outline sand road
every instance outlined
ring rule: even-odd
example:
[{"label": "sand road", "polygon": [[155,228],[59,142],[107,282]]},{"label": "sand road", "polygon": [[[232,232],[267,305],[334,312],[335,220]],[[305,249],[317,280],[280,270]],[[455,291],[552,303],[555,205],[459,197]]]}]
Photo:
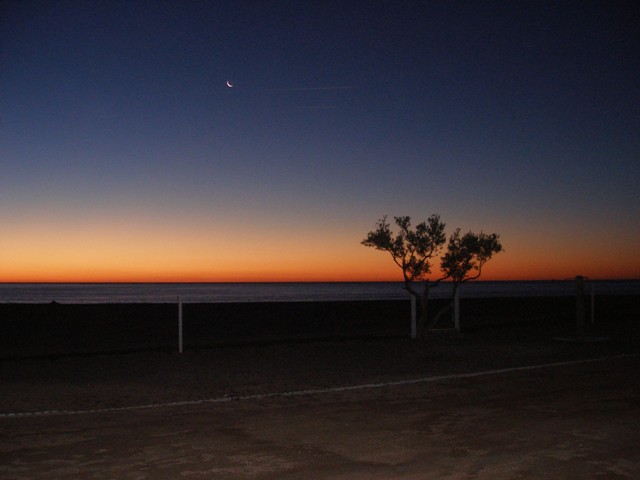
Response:
[{"label": "sand road", "polygon": [[117,410],[88,413],[0,417],[0,477],[6,480],[29,479],[216,479],[253,478],[358,479],[362,478],[407,479],[436,478],[451,479],[588,478],[609,479],[640,478],[640,361],[638,355],[625,355],[596,360],[475,376],[461,376],[425,382],[285,396],[248,395],[245,399]]}]

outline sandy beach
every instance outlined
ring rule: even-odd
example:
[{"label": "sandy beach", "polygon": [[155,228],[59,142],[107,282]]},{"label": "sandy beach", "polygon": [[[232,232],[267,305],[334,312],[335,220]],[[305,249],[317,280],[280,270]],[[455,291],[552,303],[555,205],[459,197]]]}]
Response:
[{"label": "sandy beach", "polygon": [[571,323],[526,322],[471,328],[459,338],[441,340],[418,349],[406,335],[339,337],[237,343],[189,349],[182,355],[170,350],[141,349],[119,354],[75,354],[6,358],[0,361],[0,477],[9,479],[88,478],[426,478],[638,478],[640,458],[634,447],[640,439],[639,329],[637,316],[612,317],[597,326],[598,341],[559,341],[553,336],[571,331]]},{"label": "sandy beach", "polygon": [[579,344],[549,341],[485,341],[476,337],[450,344],[443,343],[426,352],[413,348],[408,340],[334,341],[224,348],[182,355],[158,352],[2,361],[0,412],[0,477],[7,479],[93,478],[102,479],[239,478],[448,478],[638,478],[640,459],[636,449],[640,429],[640,380],[636,374],[640,361],[629,344]]}]

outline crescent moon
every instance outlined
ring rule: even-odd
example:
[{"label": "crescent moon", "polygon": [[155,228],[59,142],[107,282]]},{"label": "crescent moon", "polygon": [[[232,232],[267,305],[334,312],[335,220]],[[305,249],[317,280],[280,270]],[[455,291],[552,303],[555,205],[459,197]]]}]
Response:
[{"label": "crescent moon", "polygon": [[232,88],[233,88],[233,84],[229,81],[226,82],[227,87]]}]

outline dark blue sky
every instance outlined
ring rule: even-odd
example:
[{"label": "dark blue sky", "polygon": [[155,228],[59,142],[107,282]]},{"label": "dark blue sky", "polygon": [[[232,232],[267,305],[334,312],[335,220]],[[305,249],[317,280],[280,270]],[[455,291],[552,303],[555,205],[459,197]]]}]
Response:
[{"label": "dark blue sky", "polygon": [[640,235],[640,17],[634,2],[266,2],[33,2],[3,2],[0,33],[0,215],[0,256],[7,278],[95,278],[240,279],[366,278],[396,273],[389,259],[358,244],[379,216],[409,214],[420,220],[437,211],[451,227],[500,232],[507,252],[495,260],[493,277],[640,276],[637,246]]}]

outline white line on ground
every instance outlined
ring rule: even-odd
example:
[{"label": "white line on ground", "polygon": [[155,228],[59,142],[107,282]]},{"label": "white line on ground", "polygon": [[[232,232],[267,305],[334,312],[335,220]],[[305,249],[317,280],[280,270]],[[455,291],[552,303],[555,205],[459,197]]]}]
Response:
[{"label": "white line on ground", "polygon": [[475,372],[443,375],[377,383],[373,383],[334,387],[311,389],[233,396],[226,396],[213,398],[174,402],[156,403],[144,405],[140,405],[81,410],[53,410],[30,412],[0,413],[0,418],[13,418],[60,415],[76,415],[151,409],[186,406],[215,403],[225,403],[233,401],[254,400],[277,397],[290,397],[350,391],[380,388],[460,379],[540,369],[589,363],[619,358],[626,358],[638,356],[638,354],[619,354],[621,355],[608,356],[589,359],[575,360],[490,370]]}]

